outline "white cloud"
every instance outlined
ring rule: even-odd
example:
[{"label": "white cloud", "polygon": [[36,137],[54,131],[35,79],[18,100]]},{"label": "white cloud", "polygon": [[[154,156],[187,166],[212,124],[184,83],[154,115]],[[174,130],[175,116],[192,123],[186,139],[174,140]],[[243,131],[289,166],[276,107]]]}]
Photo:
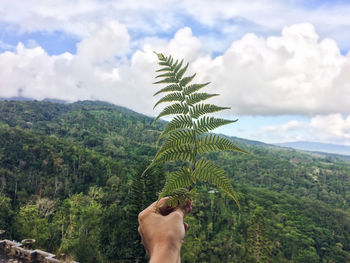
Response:
[{"label": "white cloud", "polygon": [[[247,1],[243,0],[232,1],[228,0],[219,1],[203,0],[191,0],[183,2],[186,12],[202,23],[209,26],[220,28],[224,31],[232,32],[232,28],[235,30],[259,32],[264,35],[280,31],[280,29],[291,24],[309,22],[314,24],[323,37],[329,37],[336,39],[341,48],[349,49],[349,37],[348,37],[350,22],[349,16],[350,10],[350,4],[346,2],[330,3],[311,3],[307,0],[297,1],[256,0]],[[227,23],[223,21],[233,21],[235,22]]]},{"label": "white cloud", "polygon": [[[218,1],[204,0],[187,0],[183,1],[167,0],[152,0],[146,1],[136,0],[132,1],[126,0],[62,0],[58,1],[36,0],[29,1],[25,0],[2,0],[0,10],[0,23],[6,24],[10,28],[26,32],[49,31],[47,32],[59,31],[83,37],[88,36],[88,29],[86,25],[93,23],[99,24],[107,20],[117,20],[126,25],[129,30],[140,31],[151,36],[177,29],[187,24],[187,18],[195,20],[208,28],[212,28],[225,34],[233,34],[239,36],[244,32],[257,32],[263,34],[277,32],[285,26],[296,23],[307,22],[313,23],[322,35],[336,39],[342,48],[349,48],[350,18],[349,20],[350,3],[324,4],[316,3],[314,7],[305,8],[306,4],[310,5],[308,0],[298,1],[252,0],[248,2],[244,0],[231,1],[227,0]],[[215,36],[208,41],[215,42]]]},{"label": "white cloud", "polygon": [[154,114],[152,109],[155,100],[152,96],[158,87],[152,85],[157,65],[156,57],[152,50],[175,54],[181,57],[194,58],[200,53],[201,45],[200,41],[192,35],[191,29],[187,28],[179,30],[170,42],[153,39],[141,49],[133,53],[129,61],[126,56],[129,51],[130,37],[125,27],[114,21],[108,21],[99,25],[92,25],[88,35],[82,41],[77,44],[77,54],[66,53],[54,56],[48,55],[42,47],[38,46],[29,48],[19,43],[14,51],[8,51],[0,54],[0,65],[3,69],[0,73],[0,97],[24,96],[37,99],[52,98],[57,98],[69,101],[92,99],[102,100],[125,106],[146,114]]},{"label": "white cloud", "polygon": [[350,114],[348,104],[350,100],[349,77],[346,73],[350,64],[350,56],[342,56],[336,43],[330,39],[324,39],[320,40],[312,25],[307,23],[294,25],[284,28],[281,36],[262,38],[252,34],[247,34],[241,39],[232,43],[231,47],[221,56],[214,59],[207,59],[205,64],[194,65],[196,71],[200,72],[200,76],[205,80],[212,80],[212,90],[224,95],[217,98],[221,105],[231,106],[233,113],[241,115],[271,115],[290,114],[309,115],[335,113],[343,113]]},{"label": "white cloud", "polygon": [[233,108],[228,114],[241,115],[269,115],[294,114],[308,116],[315,116],[310,123],[294,121],[281,126],[276,126],[265,129],[269,134],[288,136],[303,139],[301,134],[317,134],[320,141],[335,140],[349,142],[350,109],[347,104],[350,99],[350,56],[341,55],[336,43],[330,39],[320,39],[311,24],[299,24],[284,28],[281,35],[264,38],[249,33],[239,40],[233,42],[223,55],[213,58],[203,49],[203,43],[192,32],[190,28],[186,27],[178,31],[171,40],[152,38],[145,41],[143,47],[130,55],[130,37],[125,26],[115,21],[109,20],[101,24],[92,24],[86,37],[77,44],[77,54],[64,53],[56,56],[49,55],[39,46],[29,48],[20,43],[14,50],[0,53],[0,93],[0,97],[23,96],[32,97],[36,99],[55,98],[71,101],[87,99],[99,99],[125,106],[149,115],[156,115],[152,109],[156,98],[151,97],[159,87],[151,84],[157,67],[153,50],[173,55],[191,62],[190,72],[198,72],[197,82],[210,80],[212,84],[207,88],[208,92],[223,94],[215,101],[220,105]]},{"label": "white cloud", "polygon": [[130,38],[127,30],[125,26],[120,24],[115,21],[107,21],[102,26],[94,24],[90,25],[89,36],[85,38],[77,44],[77,56],[84,59],[88,63],[94,64],[113,60],[117,56],[121,56],[126,54],[129,50],[129,42]]},{"label": "white cloud", "polygon": [[[93,24],[90,28],[89,33],[77,46],[77,54],[66,53],[58,56],[50,56],[40,47],[28,48],[19,44],[14,52],[8,51],[0,54],[0,65],[4,69],[1,73],[1,96],[7,97],[16,95],[20,90],[22,95],[38,98],[55,97],[71,100],[91,98],[101,99],[123,105],[145,113],[152,114],[151,106],[153,101],[151,97],[157,87],[151,85],[156,65],[154,50],[168,54],[172,54],[177,58],[184,58],[191,63],[190,71],[198,72],[197,82],[210,80],[212,84],[208,88],[211,92],[223,94],[215,101],[220,105],[231,106],[231,114],[248,115],[273,115],[288,114],[311,115],[337,113],[350,114],[348,103],[350,99],[350,74],[350,56],[341,55],[336,43],[330,39],[320,39],[311,24],[299,24],[284,28],[280,36],[262,38],[250,33],[239,40],[233,42],[221,57],[212,58],[203,49],[202,42],[192,34],[191,28],[186,27],[178,31],[170,41],[154,38],[145,43],[143,48],[133,53],[129,61],[125,55],[129,53],[130,37],[125,26],[115,21],[107,21],[99,25]],[[135,99],[135,93],[140,95]]]},{"label": "white cloud", "polygon": [[190,61],[196,61],[202,54],[201,43],[197,38],[193,36],[190,28],[184,28],[179,30],[169,42],[162,40],[158,40],[153,39],[140,50],[136,51],[133,55],[130,64],[120,67],[120,80],[117,84],[118,88],[118,93],[122,92],[122,100],[125,106],[130,107],[135,110],[150,115],[155,115],[159,110],[153,111],[153,105],[157,99],[152,96],[160,87],[152,84],[154,81],[155,71],[157,68],[157,59],[153,51],[162,52],[165,54],[171,54],[176,58],[185,58]]},{"label": "white cloud", "polygon": [[94,25],[91,29],[90,34],[78,44],[76,55],[68,53],[64,53],[56,56],[50,56],[39,46],[30,48],[19,43],[14,51],[8,51],[0,54],[0,63],[2,70],[0,73],[0,96],[4,97],[19,96],[31,97],[36,99],[51,98],[57,98],[70,101],[95,98],[102,99],[110,98],[108,94],[113,93],[112,88],[118,78],[118,70],[114,67],[128,51],[129,37],[128,33],[124,26],[116,22],[110,21],[100,25]]},{"label": "white cloud", "polygon": [[81,36],[87,34],[86,24],[92,23],[97,20],[92,17],[101,10],[101,6],[97,1],[91,0],[79,0],[67,1],[69,0],[55,1],[35,0],[31,1],[21,0],[17,1],[16,3],[10,0],[3,0],[1,4],[0,13],[0,22],[8,24],[11,28],[16,27],[21,32],[27,32],[46,31],[50,32],[57,31],[63,31]]},{"label": "white cloud", "polygon": [[340,114],[331,114],[327,115],[318,115],[310,119],[310,121],[290,121],[281,125],[273,125],[264,127],[254,135],[267,141],[275,143],[275,142],[304,141],[313,141],[327,143],[332,143],[350,145],[350,116],[344,116]]},{"label": "white cloud", "polygon": [[155,28],[159,31],[166,30],[176,25],[177,21],[174,12],[168,10],[170,6],[177,6],[175,0],[157,1],[159,0],[141,1],[118,0],[120,1],[108,0],[103,1],[97,0],[61,0],[57,1],[35,0],[30,1],[24,0],[19,0],[15,2],[11,0],[2,0],[0,10],[0,22],[7,24],[11,29],[15,28],[21,32],[30,32],[45,31],[49,32],[60,31],[82,37],[89,35],[89,28],[85,25],[94,24],[100,24],[107,20],[117,20],[126,25],[130,29],[142,30],[149,33],[154,33]]}]

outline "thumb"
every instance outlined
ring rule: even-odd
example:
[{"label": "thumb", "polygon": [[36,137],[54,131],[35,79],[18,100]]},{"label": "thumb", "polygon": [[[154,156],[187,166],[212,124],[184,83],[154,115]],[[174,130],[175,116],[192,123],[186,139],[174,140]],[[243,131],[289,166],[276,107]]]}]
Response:
[{"label": "thumb", "polygon": [[189,199],[185,199],[187,200],[182,204],[175,208],[175,210],[170,214],[179,213],[182,217],[182,218],[186,217],[186,215],[192,211],[192,204],[190,200]]}]

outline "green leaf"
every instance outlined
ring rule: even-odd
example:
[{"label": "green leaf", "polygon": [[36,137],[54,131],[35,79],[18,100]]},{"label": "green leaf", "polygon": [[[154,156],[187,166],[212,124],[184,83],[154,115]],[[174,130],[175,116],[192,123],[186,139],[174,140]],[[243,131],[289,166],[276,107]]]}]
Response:
[{"label": "green leaf", "polygon": [[165,61],[162,61],[157,63],[161,66],[169,66],[170,67],[169,63]]},{"label": "green leaf", "polygon": [[192,148],[191,145],[183,145],[180,147],[175,147],[167,150],[157,155],[157,158],[155,157],[147,168],[143,171],[142,175],[146,174],[150,169],[158,164],[163,163],[174,161],[182,161],[186,162],[193,161],[194,157],[191,151]]},{"label": "green leaf", "polygon": [[171,102],[176,101],[183,102],[185,99],[184,95],[182,93],[176,92],[174,93],[172,93],[167,95],[162,98],[155,104],[153,108],[154,108],[161,103],[167,102]]},{"label": "green leaf", "polygon": [[164,79],[153,83],[154,84],[170,83],[178,83],[178,80],[174,77],[169,77]]},{"label": "green leaf", "polygon": [[162,145],[158,152],[157,151],[156,158],[157,156],[157,155],[174,147],[177,147],[186,144],[190,145],[195,143],[195,140],[193,132],[191,129],[181,129],[183,130],[179,130],[173,131]]},{"label": "green leaf", "polygon": [[189,65],[189,63],[187,63],[185,67],[184,67],[180,70],[179,71],[177,74],[177,77],[176,75],[177,79],[179,79],[180,80],[183,76],[187,69]]},{"label": "green leaf", "polygon": [[205,116],[200,119],[197,120],[194,124],[194,128],[195,128],[197,132],[202,133],[209,132],[207,131],[213,130],[221,126],[232,123],[237,121],[237,119],[235,120],[227,120],[219,118]]},{"label": "green leaf", "polygon": [[193,80],[193,79],[196,75],[197,74],[193,74],[192,76],[182,78],[179,83],[179,86],[184,87]]},{"label": "green leaf", "polygon": [[165,77],[169,78],[167,77],[171,78],[174,78],[175,76],[176,75],[172,72],[166,72],[168,73],[161,74],[156,76],[155,78]]},{"label": "green leaf", "polygon": [[[181,60],[181,62],[179,64],[174,67],[173,66],[173,70],[176,74],[182,66],[183,62],[183,60]],[[181,75],[177,74],[177,78],[180,79],[182,79],[178,77]],[[183,73],[181,74],[184,74],[186,72]],[[187,67],[185,70],[186,71]]]},{"label": "green leaf", "polygon": [[192,121],[190,117],[191,116],[185,115],[177,115],[179,116],[175,116],[167,125],[164,130],[159,137],[157,143],[158,145],[159,140],[169,133],[177,129],[187,128],[191,128],[192,126]]},{"label": "green leaf", "polygon": [[243,153],[249,153],[245,151],[236,146],[233,142],[225,138],[219,136],[215,134],[209,134],[200,138],[197,149],[199,154],[208,152],[213,151],[223,151],[228,150]]},{"label": "green leaf", "polygon": [[154,84],[171,83],[154,94],[170,92],[157,101],[154,107],[164,102],[173,102],[172,104],[164,108],[156,118],[155,121],[164,116],[171,115],[175,115],[173,119],[168,123],[159,137],[157,143],[163,138],[165,138],[160,148],[157,152],[152,162],[145,171],[157,164],[175,161],[189,162],[186,165],[176,172],[168,174],[166,183],[160,196],[169,196],[169,203],[176,207],[182,201],[189,197],[191,192],[188,188],[197,181],[209,182],[224,191],[230,196],[239,204],[229,180],[222,169],[204,159],[196,160],[198,155],[213,151],[217,151],[230,150],[243,153],[248,153],[237,147],[232,141],[213,134],[206,134],[206,133],[219,127],[236,121],[226,120],[207,116],[205,115],[228,109],[227,107],[220,107],[213,104],[209,104],[199,103],[219,94],[211,94],[198,91],[209,84],[209,82],[200,84],[190,84],[196,75],[184,77],[189,66],[188,62],[185,66],[183,61],[176,60],[171,56],[166,57],[162,54],[157,54],[161,68],[156,72],[161,72],[155,78],[162,78]]},{"label": "green leaf", "polygon": [[155,71],[157,72],[170,71],[173,69],[169,67],[164,67]]},{"label": "green leaf", "polygon": [[166,182],[159,196],[159,198],[161,198],[166,196],[170,196],[175,193],[173,192],[175,191],[185,187],[189,187],[192,183],[191,179],[191,175],[188,170],[184,168],[180,168],[180,170],[168,174],[166,178]]},{"label": "green leaf", "polygon": [[156,155],[156,156],[153,160],[154,163],[162,163],[170,161],[177,161],[179,160],[187,162],[188,161],[193,161],[194,157],[192,153],[192,145],[188,144],[182,144],[182,145],[174,147],[167,149]]},{"label": "green leaf", "polygon": [[195,170],[193,171],[192,176],[194,181],[196,180],[209,183],[216,186],[220,189],[227,193],[230,197],[234,199],[238,206],[239,206],[239,204],[238,200],[235,195],[233,188],[224,170],[223,169],[218,167],[209,161],[203,158],[198,161],[197,161]]},{"label": "green leaf", "polygon": [[154,51],[153,51],[157,56],[159,60],[163,61],[164,59],[165,61],[165,57],[162,53],[158,53]]},{"label": "green leaf", "polygon": [[170,85],[169,85],[155,93],[153,96],[155,96],[161,93],[166,92],[178,91],[182,91],[182,88],[176,84],[172,84]]},{"label": "green leaf", "polygon": [[187,99],[187,103],[192,106],[193,105],[204,100],[206,100],[212,97],[220,95],[218,94],[199,93],[194,93],[190,95],[189,96]]},{"label": "green leaf", "polygon": [[172,65],[171,69],[172,67],[172,71],[175,71],[173,70],[177,67],[178,63],[178,60],[176,60],[176,62]]},{"label": "green leaf", "polygon": [[164,205],[172,207],[177,207],[177,206],[185,204],[187,199],[190,200],[192,199],[194,195],[193,192],[185,188],[180,188],[173,191],[167,195],[169,197],[164,204]]},{"label": "green leaf", "polygon": [[170,105],[163,109],[161,113],[158,115],[154,121],[155,122],[161,117],[169,115],[183,114],[187,114],[188,113],[188,109],[187,106],[182,103],[175,103],[171,105]]},{"label": "green leaf", "polygon": [[170,55],[167,59],[167,63],[171,66],[172,66],[173,60],[172,56]]},{"label": "green leaf", "polygon": [[194,92],[195,92],[204,87],[208,85],[209,84],[211,83],[209,82],[202,84],[192,84],[184,88],[184,93],[185,95],[189,95]]},{"label": "green leaf", "polygon": [[190,115],[194,118],[196,119],[205,114],[213,113],[216,112],[221,111],[227,109],[231,109],[228,107],[221,107],[211,104],[198,104],[191,108],[190,111]]}]

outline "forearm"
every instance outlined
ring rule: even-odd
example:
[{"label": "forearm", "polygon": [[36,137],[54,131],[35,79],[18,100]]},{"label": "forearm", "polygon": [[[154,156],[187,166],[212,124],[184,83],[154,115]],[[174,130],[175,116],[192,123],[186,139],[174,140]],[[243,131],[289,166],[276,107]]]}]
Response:
[{"label": "forearm", "polygon": [[181,261],[180,254],[181,246],[175,248],[159,247],[154,248],[150,256],[150,259],[149,263],[180,263]]}]

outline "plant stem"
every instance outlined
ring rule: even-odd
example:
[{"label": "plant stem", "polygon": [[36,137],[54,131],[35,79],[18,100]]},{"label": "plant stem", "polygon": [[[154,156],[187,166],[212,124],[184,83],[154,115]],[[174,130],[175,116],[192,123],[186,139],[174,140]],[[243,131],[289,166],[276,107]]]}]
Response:
[{"label": "plant stem", "polygon": [[[196,165],[197,149],[198,147],[197,142],[196,131],[194,128],[194,123],[193,118],[190,112],[190,108],[187,99],[188,96],[184,94],[184,87],[180,86],[182,90],[181,92],[185,99],[184,101],[187,108],[188,114],[190,118],[191,122],[191,128],[193,136],[194,141],[193,154],[193,159],[191,162],[190,167],[193,173],[194,169],[195,171]],[[179,79],[178,82],[179,84]]]}]

